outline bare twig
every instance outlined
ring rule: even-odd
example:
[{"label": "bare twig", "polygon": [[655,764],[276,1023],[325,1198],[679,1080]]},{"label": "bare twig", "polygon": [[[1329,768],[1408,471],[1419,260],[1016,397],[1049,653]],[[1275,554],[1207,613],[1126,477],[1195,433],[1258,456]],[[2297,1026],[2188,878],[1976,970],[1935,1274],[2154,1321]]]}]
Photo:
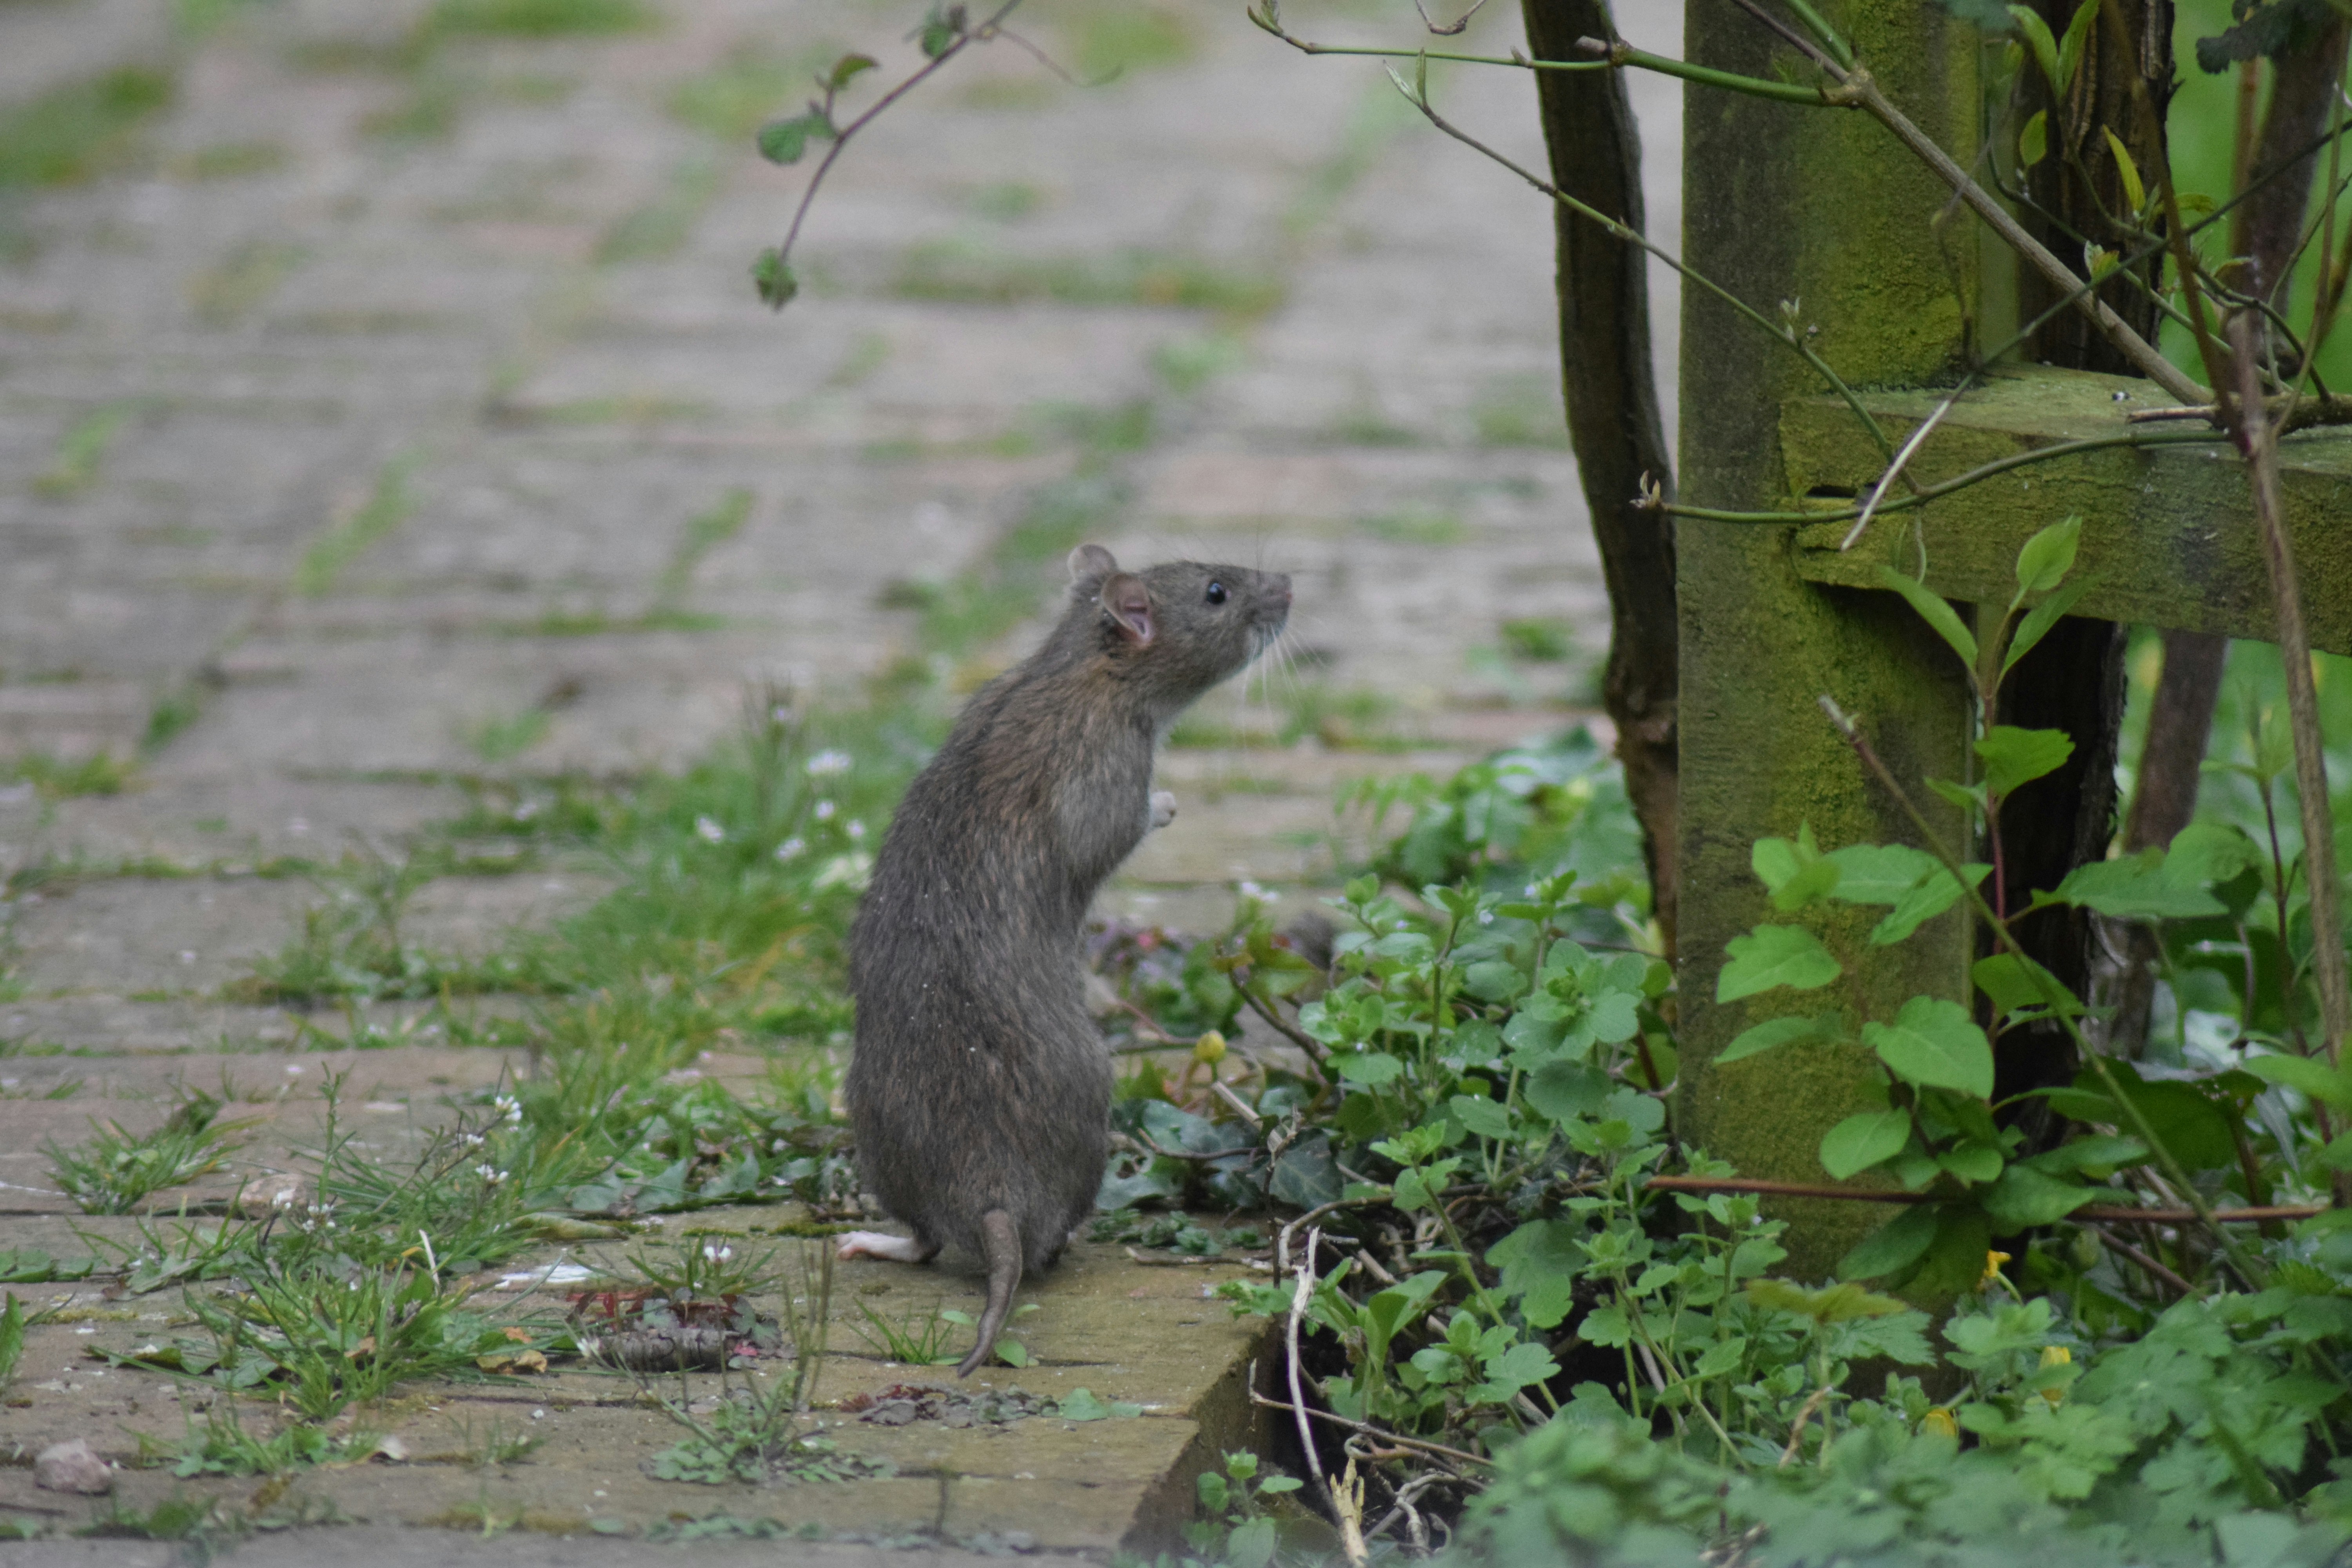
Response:
[{"label": "bare twig", "polygon": [[[1389,1444],[1468,1464],[1491,1467],[1493,1460],[1455,1448],[1396,1433],[1319,1409],[1306,1407],[1303,1414],[1313,1418],[1344,1427]],[[1295,1407],[1284,1402],[1269,1398],[1252,1389],[1252,1404],[1261,1407],[1289,1412]]]},{"label": "bare twig", "polygon": [[1314,1479],[1320,1484],[1325,1479],[1308,1420],[1301,1384],[1299,1324],[1315,1287],[1314,1256],[1321,1237],[1319,1229],[1310,1232],[1308,1246],[1297,1267],[1296,1286],[1286,1322],[1286,1379],[1302,1452]]},{"label": "bare twig", "polygon": [[[2325,396],[2297,398],[2294,394],[2282,394],[2264,398],[2263,405],[2267,426],[2272,433],[2281,436],[2313,426],[2352,425],[2352,395],[2339,394]],[[2129,411],[2125,416],[2127,423],[2143,424],[2190,420],[2219,421],[2224,415],[2219,404]]]},{"label": "bare twig", "polygon": [[1237,1114],[1254,1130],[1262,1130],[1264,1123],[1261,1116],[1222,1080],[1212,1079],[1211,1083],[1212,1092]]},{"label": "bare twig", "polygon": [[1804,1429],[1832,1391],[1832,1384],[1825,1383],[1818,1386],[1801,1409],[1793,1424],[1790,1436],[1779,1462],[1780,1468],[1786,1468],[1793,1461],[1800,1448]]},{"label": "bare twig", "polygon": [[2254,375],[2253,318],[2242,313],[2231,322],[2231,345],[2240,377],[2238,443],[2247,463],[2254,510],[2273,593],[2294,740],[2296,785],[2302,821],[2314,966],[2321,999],[2323,1044],[2329,1064],[2339,1067],[2352,1000],[2343,942],[2332,819],[2310,644],[2304,620],[2302,595],[2280,495],[2277,446]]},{"label": "bare twig", "polygon": [[2142,1250],[2124,1241],[2111,1231],[2095,1224],[2086,1226],[2108,1248],[2121,1255],[2151,1277],[2172,1289],[2184,1298],[2195,1295],[2197,1290],[2188,1280]]},{"label": "bare twig", "polygon": [[1239,988],[1245,1002],[1262,1019],[1307,1054],[1318,1068],[1328,1063],[1329,1047],[1282,1018],[1245,984]]}]

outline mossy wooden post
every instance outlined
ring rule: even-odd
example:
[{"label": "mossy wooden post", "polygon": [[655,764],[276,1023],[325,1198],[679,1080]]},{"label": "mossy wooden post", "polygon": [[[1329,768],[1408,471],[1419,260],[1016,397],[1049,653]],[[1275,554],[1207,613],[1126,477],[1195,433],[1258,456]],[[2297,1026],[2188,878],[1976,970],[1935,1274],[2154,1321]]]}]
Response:
[{"label": "mossy wooden post", "polygon": [[[1685,1058],[1682,1127],[1689,1140],[1752,1177],[1822,1183],[1818,1147],[1826,1130],[1870,1103],[1860,1048],[1790,1047],[1714,1070],[1708,1059],[1743,1028],[1766,1017],[1842,1001],[1888,1017],[1908,995],[1967,996],[1968,934],[1954,912],[1896,949],[1865,949],[1861,939],[1881,910],[1856,910],[1829,940],[1857,959],[1833,993],[1771,993],[1721,1006],[1713,1000],[1726,942],[1771,912],[1749,864],[1754,839],[1811,828],[1822,845],[1917,840],[1912,825],[1863,772],[1816,704],[1825,693],[1860,718],[1898,778],[1967,776],[1967,690],[1957,661],[1895,595],[1814,585],[1797,573],[1794,529],[1683,521],[1678,534],[1681,648],[1680,1001]],[[1920,385],[1949,381],[1963,362],[1976,307],[1976,238],[1967,220],[1945,214],[1951,194],[1877,124],[1863,114],[1793,106],[1695,87],[1685,89],[1685,256],[1696,268],[1764,310],[1787,300],[1797,330],[1853,385]],[[1803,360],[1699,289],[1685,290],[1681,378],[1681,500],[1699,507],[1761,510],[1783,507],[1790,491],[1780,441],[1782,405],[1825,388]],[[1854,0],[1824,7],[1893,99],[1965,166],[1975,160],[1978,87],[1975,32],[1921,0]],[[1774,78],[1794,53],[1738,7],[1712,1],[1689,7],[1687,58],[1750,76]],[[1790,1220],[1789,1273],[1818,1279],[1887,1213],[1875,1205],[1804,1201],[1772,1205]],[[1938,830],[1960,841],[1956,813]]]}]

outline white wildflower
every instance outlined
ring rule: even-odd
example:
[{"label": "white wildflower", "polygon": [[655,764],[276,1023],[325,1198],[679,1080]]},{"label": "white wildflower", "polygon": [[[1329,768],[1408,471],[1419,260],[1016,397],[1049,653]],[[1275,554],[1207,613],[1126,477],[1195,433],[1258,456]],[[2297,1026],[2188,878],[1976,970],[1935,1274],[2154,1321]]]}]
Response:
[{"label": "white wildflower", "polygon": [[853,759],[848,753],[836,750],[826,750],[809,759],[805,765],[806,773],[813,777],[825,777],[847,773],[853,765]]},{"label": "white wildflower", "polygon": [[815,803],[813,813],[816,820],[821,822],[829,821],[835,816],[838,808],[835,803],[829,799],[822,799]]},{"label": "white wildflower", "polygon": [[779,861],[790,861],[804,852],[806,846],[805,841],[798,837],[792,837],[779,845],[774,855]]},{"label": "white wildflower", "polygon": [[858,841],[863,839],[866,832],[866,825],[860,820],[853,819],[846,824],[845,831],[852,841]]},{"label": "white wildflower", "polygon": [[716,820],[707,816],[698,816],[694,826],[696,834],[707,843],[716,846],[725,841],[726,834],[724,827]]}]

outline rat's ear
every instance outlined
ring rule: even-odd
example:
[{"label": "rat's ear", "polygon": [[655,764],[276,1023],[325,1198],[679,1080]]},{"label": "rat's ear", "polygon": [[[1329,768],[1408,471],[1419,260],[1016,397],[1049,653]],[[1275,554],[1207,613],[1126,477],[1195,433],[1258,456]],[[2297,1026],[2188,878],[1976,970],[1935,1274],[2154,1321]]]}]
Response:
[{"label": "rat's ear", "polygon": [[1154,635],[1153,615],[1149,593],[1141,578],[1132,574],[1114,574],[1103,584],[1098,598],[1104,613],[1130,645],[1139,647],[1150,644]]},{"label": "rat's ear", "polygon": [[1104,579],[1118,573],[1118,567],[1110,552],[1098,544],[1086,543],[1074,549],[1066,560],[1073,583]]}]

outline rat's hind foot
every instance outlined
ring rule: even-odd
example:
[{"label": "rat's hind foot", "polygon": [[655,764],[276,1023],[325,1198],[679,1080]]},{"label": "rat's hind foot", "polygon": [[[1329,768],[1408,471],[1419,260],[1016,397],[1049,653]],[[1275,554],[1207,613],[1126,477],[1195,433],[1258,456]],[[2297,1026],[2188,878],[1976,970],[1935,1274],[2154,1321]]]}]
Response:
[{"label": "rat's hind foot", "polygon": [[884,1232],[853,1231],[838,1237],[837,1258],[844,1260],[862,1257],[919,1264],[929,1261],[939,1251],[936,1246],[927,1247],[919,1238],[897,1237]]},{"label": "rat's hind foot", "polygon": [[1175,795],[1167,791],[1153,791],[1150,797],[1150,825],[1152,829],[1164,828],[1175,819],[1178,808]]}]

